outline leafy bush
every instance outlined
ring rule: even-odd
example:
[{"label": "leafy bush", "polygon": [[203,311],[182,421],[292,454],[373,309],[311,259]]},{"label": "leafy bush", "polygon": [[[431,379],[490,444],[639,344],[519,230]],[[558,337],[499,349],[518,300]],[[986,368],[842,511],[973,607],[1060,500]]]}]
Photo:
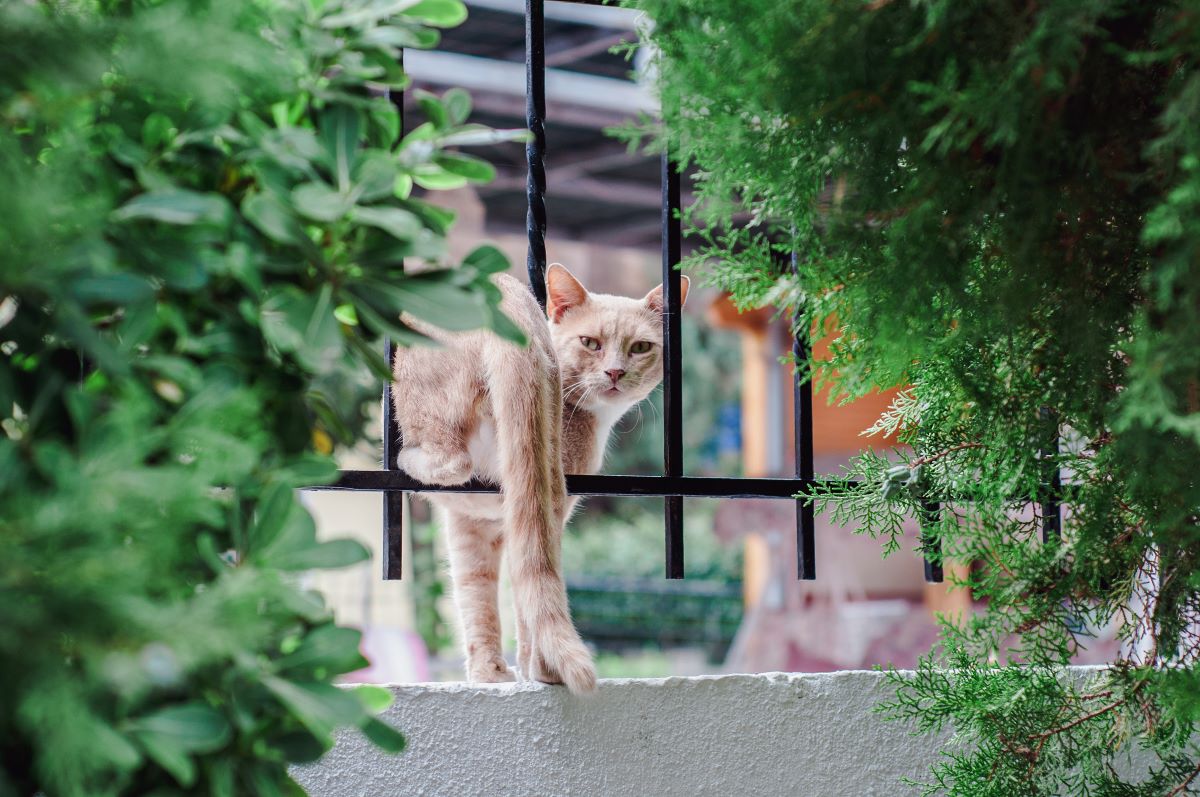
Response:
[{"label": "leafy bush", "polygon": [[[952,724],[961,743],[935,766],[925,792],[964,795],[1080,794],[1177,795],[1194,788],[1199,775],[1200,669],[1200,336],[1200,15],[1192,2],[1131,3],[1108,0],[977,1],[637,0],[650,15],[665,122],[660,141],[695,172],[700,200],[689,216],[708,244],[692,261],[743,303],[803,307],[802,329],[832,336],[832,360],[812,365],[836,394],[853,398],[877,387],[908,387],[875,429],[895,432],[910,449],[887,458],[864,453],[849,468],[858,485],[830,482],[812,492],[818,506],[897,547],[901,520],[923,516],[923,498],[944,503],[936,529],[950,559],[978,564],[962,581],[988,608],[961,626],[945,622],[941,646],[888,709],[932,731]],[[1061,670],[1099,626],[1120,625],[1123,649],[1114,667],[1083,684]],[[1045,506],[1056,468],[1066,474],[1068,507],[1061,539]],[[1152,766],[1142,773],[1117,766],[1128,749],[1141,749]],[[780,253],[798,252],[798,275],[779,265]]]},{"label": "leafy bush", "polygon": [[334,480],[333,446],[362,438],[362,394],[346,388],[368,367],[378,388],[387,375],[380,337],[419,342],[399,320],[401,311],[456,329],[489,326],[516,337],[486,277],[507,265],[495,248],[479,248],[457,268],[404,275],[404,257],[443,265],[451,214],[409,196],[413,184],[438,189],[491,176],[488,164],[446,148],[506,136],[465,123],[471,104],[462,91],[420,98],[429,119],[398,144],[400,117],[387,92],[405,85],[398,48],[433,46],[439,26],[458,24],[466,14],[461,2],[163,0],[145,3],[106,1],[0,6],[0,385],[0,794],[295,794],[286,766],[321,756],[337,727],[356,726],[384,750],[400,750],[404,737],[374,717],[388,702],[380,689],[340,690],[330,681],[363,665],[357,631],[336,626],[319,597],[300,588],[295,572],[360,562],[368,552],[350,540],[320,542],[293,489]]}]

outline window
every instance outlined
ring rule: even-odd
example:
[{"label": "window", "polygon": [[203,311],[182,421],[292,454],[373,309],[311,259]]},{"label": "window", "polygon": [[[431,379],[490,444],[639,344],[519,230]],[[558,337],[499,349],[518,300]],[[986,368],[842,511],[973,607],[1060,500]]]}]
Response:
[{"label": "window", "polygon": [[[795,478],[737,478],[685,476],[683,472],[680,305],[682,280],[676,268],[681,258],[680,176],[668,156],[663,157],[661,169],[662,202],[661,207],[662,275],[665,290],[664,337],[663,422],[665,426],[662,474],[657,476],[599,475],[567,475],[567,488],[572,495],[661,497],[664,503],[665,573],[668,579],[684,579],[683,497],[730,498],[766,498],[795,501],[797,545],[796,573],[801,580],[813,580],[816,576],[814,540],[815,520],[813,507],[793,498],[814,481],[812,391],[804,373],[797,373],[794,382]],[[545,304],[546,233],[548,227],[544,157],[546,142],[544,123],[546,117],[544,0],[525,0],[526,121],[533,138],[527,146],[527,268],[530,287],[541,304]],[[402,493],[414,491],[496,492],[496,487],[478,482],[451,487],[425,486],[395,468],[400,433],[392,415],[389,385],[384,394],[384,471],[343,471],[333,489],[383,492],[384,579],[401,578]],[[925,539],[927,581],[942,581],[940,554],[936,540]],[[792,342],[797,363],[807,363],[810,343],[802,334]],[[583,5],[601,5],[590,0],[568,0]],[[927,506],[931,517],[940,510],[936,504]]]}]

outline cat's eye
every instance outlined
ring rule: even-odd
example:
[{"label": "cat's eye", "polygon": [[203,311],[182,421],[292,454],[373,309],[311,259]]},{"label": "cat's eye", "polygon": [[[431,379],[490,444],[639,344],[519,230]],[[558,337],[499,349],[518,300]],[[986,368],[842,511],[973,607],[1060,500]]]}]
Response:
[{"label": "cat's eye", "polygon": [[584,347],[591,351],[599,351],[601,347],[600,342],[596,339],[581,335],[580,340]]},{"label": "cat's eye", "polygon": [[648,352],[652,349],[653,345],[650,341],[638,341],[633,343],[630,349],[630,354],[643,354]]}]

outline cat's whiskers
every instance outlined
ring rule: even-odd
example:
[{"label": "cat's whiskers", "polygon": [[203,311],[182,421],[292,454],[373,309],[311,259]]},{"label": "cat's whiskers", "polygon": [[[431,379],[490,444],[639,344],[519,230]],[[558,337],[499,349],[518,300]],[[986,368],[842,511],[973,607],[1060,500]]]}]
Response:
[{"label": "cat's whiskers", "polygon": [[[578,400],[572,401],[572,410],[570,416],[563,421],[564,426],[569,425],[574,419],[575,415],[597,389],[599,386],[593,385],[589,387],[586,385],[584,391]],[[581,378],[580,383],[584,382]]]},{"label": "cat's whiskers", "polygon": [[637,415],[629,431],[637,431],[638,435],[637,440],[640,441],[644,432],[644,427],[642,423],[644,419],[644,413],[642,405],[643,402],[638,402],[635,406],[637,411]]},{"label": "cat's whiskers", "polygon": [[[581,377],[572,384],[563,388],[563,398],[564,402],[571,404],[573,408],[571,415],[566,422],[570,422],[574,418],[574,413],[587,397],[588,389],[585,383],[585,379]],[[577,400],[573,395],[578,389],[583,391]]]}]

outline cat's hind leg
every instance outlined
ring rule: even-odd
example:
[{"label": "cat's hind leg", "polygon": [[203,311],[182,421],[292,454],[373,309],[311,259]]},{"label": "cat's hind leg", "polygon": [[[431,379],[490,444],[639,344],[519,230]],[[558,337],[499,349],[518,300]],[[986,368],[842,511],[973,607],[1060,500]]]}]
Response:
[{"label": "cat's hind leg", "polygon": [[463,484],[471,478],[473,465],[467,450],[425,445],[403,447],[397,455],[397,465],[410,476],[426,484],[446,486]]},{"label": "cat's hind leg", "polygon": [[500,522],[475,518],[450,510],[444,512],[454,597],[460,617],[468,681],[488,683],[514,681],[515,676],[503,659],[501,629],[498,608],[498,581],[504,528]]},{"label": "cat's hind leg", "polygon": [[428,484],[447,486],[466,483],[474,470],[467,443],[468,434],[475,422],[478,401],[483,388],[473,370],[469,353],[455,348],[438,348],[413,347],[397,349],[393,363],[395,383],[392,390],[395,417],[401,429],[402,445],[396,459],[396,465],[415,479]]}]

